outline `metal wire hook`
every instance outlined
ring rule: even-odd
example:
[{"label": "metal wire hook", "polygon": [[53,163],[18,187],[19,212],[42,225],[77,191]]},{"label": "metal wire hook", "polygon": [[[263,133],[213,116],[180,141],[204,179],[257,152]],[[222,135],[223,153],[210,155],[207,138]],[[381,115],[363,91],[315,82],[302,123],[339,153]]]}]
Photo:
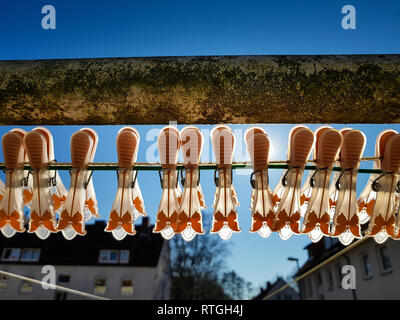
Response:
[{"label": "metal wire hook", "polygon": [[159,177],[160,181],[161,189],[163,189],[163,182],[164,178],[162,174],[162,171],[170,171],[174,170],[178,171],[176,182],[176,184],[175,188],[179,187],[178,186],[178,182],[179,170],[181,170],[177,168],[175,169],[167,168],[169,169],[162,169],[158,170]]},{"label": "metal wire hook", "polygon": [[[54,171],[54,176],[52,177],[50,177],[49,182],[49,186],[54,186],[54,188],[57,184],[56,175],[57,177],[57,171],[56,169],[52,170]],[[57,162],[57,160],[55,159],[51,162]]]},{"label": "metal wire hook", "polygon": [[323,168],[316,168],[311,177],[310,178],[310,186],[313,187],[315,186],[315,174],[316,176],[317,172],[327,170],[328,168],[329,167],[325,167]]},{"label": "metal wire hook", "polygon": [[[181,178],[181,182],[182,186],[184,186],[186,179],[186,171],[185,174],[185,178],[183,175],[183,171],[185,170],[181,170],[180,174]],[[197,186],[199,186],[200,182],[200,170],[198,170],[197,181]]]},{"label": "metal wire hook", "polygon": [[29,175],[32,174],[32,169],[29,169],[28,172],[27,176],[22,178],[21,186],[26,187],[28,186],[29,182]]},{"label": "metal wire hook", "polygon": [[[220,169],[216,169],[214,172],[214,182],[216,187],[220,186],[219,185],[220,180],[219,175],[217,178],[217,171],[222,170]],[[233,183],[233,171],[231,167],[231,183]]]},{"label": "metal wire hook", "polygon": [[347,168],[343,170],[342,170],[335,184],[335,188],[338,190],[342,189],[341,188],[341,184],[340,181],[342,177],[345,172],[353,170],[353,168]]},{"label": "metal wire hook", "polygon": [[90,173],[88,180],[84,183],[84,189],[86,190],[91,179],[93,174],[93,169]]},{"label": "metal wire hook", "polygon": [[262,172],[262,170],[256,170],[252,172],[250,176],[250,183],[253,189],[255,189],[255,185],[256,179],[255,181],[254,175],[257,173]]},{"label": "metal wire hook", "polygon": [[[391,174],[395,172],[385,172],[381,173],[376,179],[375,178],[371,184],[371,187],[373,191],[378,192],[380,188],[380,185],[378,181],[383,177],[388,174]],[[397,189],[397,186],[396,187]]]},{"label": "metal wire hook", "polygon": [[286,186],[287,184],[287,178],[286,178],[291,169],[298,169],[301,167],[297,166],[288,166],[288,168],[283,177],[282,178],[281,182],[283,186]]},{"label": "metal wire hook", "polygon": [[138,173],[137,169],[135,172],[135,176],[133,180],[132,181],[131,186],[132,190],[135,186],[137,179]]}]

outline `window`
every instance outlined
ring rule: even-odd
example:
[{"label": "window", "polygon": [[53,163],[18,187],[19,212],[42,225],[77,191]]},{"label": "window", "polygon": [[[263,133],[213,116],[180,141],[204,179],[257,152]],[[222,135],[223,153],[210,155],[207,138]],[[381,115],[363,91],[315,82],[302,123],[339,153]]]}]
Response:
[{"label": "window", "polygon": [[0,276],[0,291],[5,291],[7,289],[8,277],[6,276]]},{"label": "window", "polygon": [[382,269],[383,269],[383,273],[386,273],[392,271],[392,268],[389,256],[387,249],[388,248],[384,245],[385,246],[380,246],[378,250],[379,250],[380,257]]},{"label": "window", "polygon": [[99,262],[104,263],[118,263],[119,254],[119,250],[101,250],[100,253],[99,258]]},{"label": "window", "polygon": [[317,287],[321,286],[322,284],[322,279],[320,271],[318,271],[317,274]]},{"label": "window", "polygon": [[299,282],[300,298],[304,299],[305,298],[307,297],[307,290],[306,281],[304,280],[300,280]]},{"label": "window", "polygon": [[24,281],[21,282],[20,291],[21,294],[30,294],[32,292],[33,288],[32,283],[24,280]]},{"label": "window", "polygon": [[305,298],[307,295],[306,289],[306,285],[305,280],[300,280],[299,282],[299,286],[300,296],[301,298]]},{"label": "window", "polygon": [[59,283],[69,283],[70,281],[70,275],[59,275],[58,280]]},{"label": "window", "polygon": [[122,263],[128,263],[129,261],[129,252],[130,254],[129,250],[121,250],[120,253],[120,257],[119,262]]},{"label": "window", "polygon": [[338,279],[338,287],[341,288],[342,286],[342,268],[340,264],[338,264],[340,263],[336,264],[336,268]]},{"label": "window", "polygon": [[97,294],[101,295],[106,293],[106,279],[104,278],[98,278],[95,280],[94,293],[95,294]]},{"label": "window", "polygon": [[328,290],[332,290],[334,286],[333,277],[331,269],[329,268],[327,271],[328,286]]},{"label": "window", "polygon": [[372,270],[368,255],[365,251],[361,256],[362,263],[362,267],[364,279],[368,279],[372,278]]},{"label": "window", "polygon": [[133,280],[122,280],[121,289],[121,295],[133,295],[134,289],[133,284]]},{"label": "window", "polygon": [[20,248],[4,248],[2,254],[2,260],[5,261],[18,261],[20,256],[21,250]]},{"label": "window", "polygon": [[116,250],[111,250],[109,256],[109,262],[117,262],[118,260],[119,252]]},{"label": "window", "polygon": [[313,295],[313,288],[311,278],[308,278],[308,291],[309,297],[312,297]]},{"label": "window", "polygon": [[39,261],[40,253],[40,249],[39,249],[25,248],[27,249],[23,249],[21,257],[21,261]]}]

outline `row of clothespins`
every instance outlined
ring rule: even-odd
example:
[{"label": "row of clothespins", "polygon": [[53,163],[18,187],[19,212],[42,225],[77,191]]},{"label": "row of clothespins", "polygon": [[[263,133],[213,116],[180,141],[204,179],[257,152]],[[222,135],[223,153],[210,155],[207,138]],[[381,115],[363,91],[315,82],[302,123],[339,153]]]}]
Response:
[{"label": "row of clothespins", "polygon": [[[287,158],[288,169],[284,171],[278,184],[274,190],[270,189],[268,177],[268,164],[270,141],[264,130],[258,126],[248,129],[245,134],[245,140],[254,170],[250,178],[253,190],[251,197],[251,232],[257,232],[263,237],[267,237],[273,232],[278,232],[282,239],[287,239],[294,234],[308,234],[312,241],[318,241],[324,236],[338,237],[345,246],[361,236],[360,225],[369,222],[365,235],[373,238],[380,243],[389,238],[400,239],[400,218],[399,214],[400,198],[400,134],[393,130],[383,130],[376,139],[374,169],[380,170],[382,174],[372,174],[364,190],[358,198],[356,192],[357,171],[366,143],[366,137],[361,131],[346,128],[339,131],[327,126],[320,127],[314,133],[305,126],[296,126],[290,131]],[[55,161],[52,135],[48,129],[39,126],[28,133],[21,129],[14,129],[3,135],[2,142],[6,176],[6,183],[1,186],[0,219],[1,231],[7,238],[25,230],[24,225],[23,206],[31,207],[28,232],[36,233],[39,238],[46,239],[51,233],[60,231],[66,239],[72,239],[77,235],[85,235],[85,222],[99,214],[89,163],[93,162],[99,138],[93,129],[84,128],[74,133],[71,138],[71,186],[67,192],[56,170],[50,170],[49,166]],[[206,207],[200,183],[200,172],[199,167],[204,138],[200,130],[193,126],[187,126],[179,132],[175,127],[167,126],[159,132],[157,143],[161,165],[160,176],[162,195],[153,232],[158,232],[166,239],[170,239],[176,234],[181,234],[185,240],[190,241],[198,234],[204,234],[201,211]],[[135,234],[135,220],[146,213],[134,166],[136,162],[140,139],[138,131],[131,127],[124,127],[118,133],[116,141],[118,160],[118,188],[105,231],[111,232],[116,239],[121,240],[126,236]],[[220,125],[211,130],[211,139],[217,165],[214,177],[216,188],[213,205],[214,210],[211,233],[218,233],[222,239],[229,239],[233,233],[240,232],[237,209],[239,204],[232,180],[232,164],[236,138],[228,126]],[[301,186],[304,169],[313,148],[316,169],[311,171],[305,184]],[[177,160],[181,149],[185,174],[181,171],[182,192],[178,182]],[[342,171],[336,172],[331,183],[332,169],[337,162]],[[30,163],[31,170],[24,169],[25,161]]]}]

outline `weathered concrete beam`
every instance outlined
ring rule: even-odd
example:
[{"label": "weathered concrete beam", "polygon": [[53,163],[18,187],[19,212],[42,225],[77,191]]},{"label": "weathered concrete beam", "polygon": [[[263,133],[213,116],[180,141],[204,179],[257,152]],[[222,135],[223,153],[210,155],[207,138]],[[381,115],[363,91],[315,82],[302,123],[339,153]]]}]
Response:
[{"label": "weathered concrete beam", "polygon": [[245,123],[400,123],[400,55],[345,55],[341,56],[244,56],[93,59],[24,61],[0,61],[0,124],[164,124],[171,120],[186,124]]}]

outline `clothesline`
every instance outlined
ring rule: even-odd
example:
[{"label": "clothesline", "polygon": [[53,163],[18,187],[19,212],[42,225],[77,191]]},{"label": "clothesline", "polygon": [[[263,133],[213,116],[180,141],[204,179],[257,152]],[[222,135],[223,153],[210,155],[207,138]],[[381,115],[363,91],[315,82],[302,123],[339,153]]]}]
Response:
[{"label": "clothesline", "polygon": [[[119,169],[118,163],[114,162],[95,162],[89,164],[89,170],[109,171],[113,171]],[[137,162],[134,167],[135,170],[140,171],[157,171],[162,169],[160,163],[152,162],[154,163]],[[49,170],[69,170],[72,168],[71,163],[67,162],[60,162],[49,165]],[[288,169],[287,161],[279,160],[277,161],[270,161],[268,167],[270,169]],[[252,166],[251,162],[242,161],[238,162],[232,162],[232,169],[251,169]],[[217,169],[217,164],[214,162],[210,162],[206,163],[199,163],[199,170],[213,170]],[[358,169],[358,173],[380,173],[383,171],[376,169]],[[379,157],[363,157],[360,161],[372,161],[379,160]],[[315,165],[306,165],[304,170],[314,170],[316,169]],[[182,163],[178,163],[177,168],[179,170],[185,169]],[[4,163],[0,163],[0,171],[5,169]],[[341,171],[341,167],[334,167],[332,171]],[[28,170],[31,168],[29,164],[25,164],[25,169]],[[314,163],[314,160],[309,160],[308,163]]]}]

